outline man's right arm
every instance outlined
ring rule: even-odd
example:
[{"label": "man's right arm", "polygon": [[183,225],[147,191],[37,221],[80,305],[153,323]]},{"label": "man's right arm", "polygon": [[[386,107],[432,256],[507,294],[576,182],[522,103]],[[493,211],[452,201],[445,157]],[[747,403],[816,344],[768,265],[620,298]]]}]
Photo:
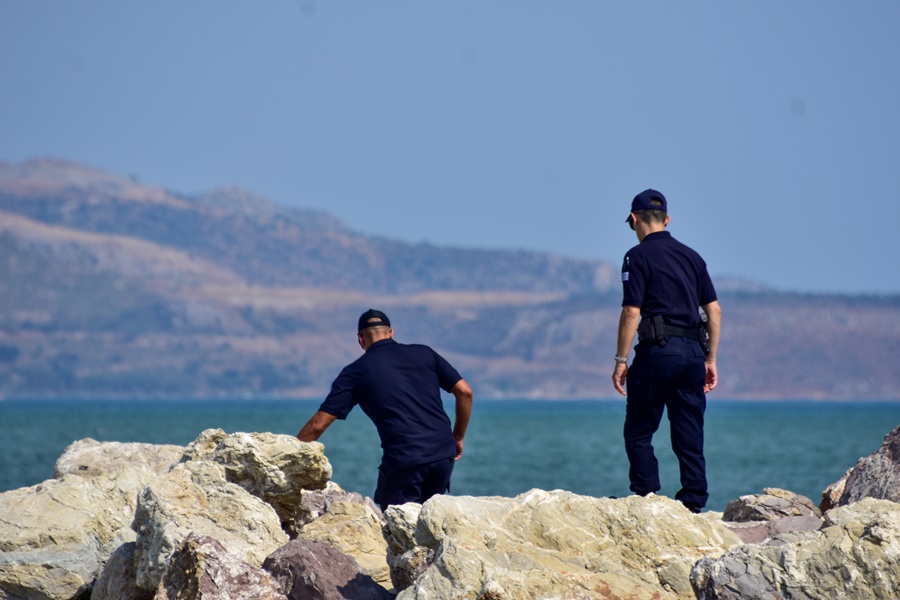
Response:
[{"label": "man's right arm", "polygon": [[709,392],[717,386],[717,369],[716,362],[721,330],[721,308],[718,301],[714,301],[701,307],[706,314],[707,320],[705,325],[709,336],[709,353],[706,358],[705,362],[706,372],[706,379],[704,388],[704,392]]},{"label": "man's right arm", "polygon": [[298,439],[303,442],[310,442],[318,440],[324,431],[336,420],[335,416],[321,410],[316,412],[313,416],[303,427],[297,435]]},{"label": "man's right arm", "polygon": [[[639,307],[625,305],[622,309],[620,316],[617,339],[617,348],[616,357],[623,359],[627,359],[631,345],[633,344],[635,334],[641,319],[641,312]],[[622,395],[626,395],[625,385],[628,368],[627,362],[617,360],[612,378],[616,390]]]},{"label": "man's right arm", "polygon": [[473,392],[470,386],[464,379],[460,379],[450,391],[454,396],[456,400],[455,413],[455,420],[453,432],[454,438],[456,442],[456,453],[455,460],[459,460],[463,454],[464,439],[470,417],[473,400]]}]

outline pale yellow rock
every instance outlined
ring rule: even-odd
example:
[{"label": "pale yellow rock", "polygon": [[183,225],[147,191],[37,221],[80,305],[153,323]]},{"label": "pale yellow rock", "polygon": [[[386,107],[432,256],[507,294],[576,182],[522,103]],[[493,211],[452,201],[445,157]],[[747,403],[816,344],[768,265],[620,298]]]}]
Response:
[{"label": "pale yellow rock", "polygon": [[204,461],[189,461],[177,465],[168,473],[154,480],[139,493],[133,528],[137,533],[135,557],[138,585],[145,589],[156,589],[164,572],[169,558],[180,543],[192,532],[209,536],[219,541],[231,553],[257,567],[261,566],[266,556],[287,542],[289,537],[281,530],[280,520],[272,507],[239,486],[226,481],[225,468],[220,464]]},{"label": "pale yellow rock", "polygon": [[70,599],[89,587],[106,561],[119,546],[136,538],[131,528],[138,493],[145,484],[166,471],[181,458],[183,447],[145,444],[106,442],[85,439],[73,443],[56,462],[55,477],[35,486],[0,493],[0,598],[27,598]]},{"label": "pale yellow rock", "polygon": [[332,476],[332,468],[324,452],[324,446],[318,442],[300,442],[296,437],[282,434],[240,432],[229,434],[220,429],[204,430],[185,450],[185,460],[205,460],[219,463],[224,467],[227,480],[242,487],[249,492],[271,504],[283,521],[289,519],[300,502],[302,491],[323,489]]},{"label": "pale yellow rock", "polygon": [[390,576],[386,559],[387,544],[382,533],[382,523],[377,514],[367,505],[354,502],[339,501],[331,504],[326,513],[301,528],[298,536],[305,539],[328,542],[334,546],[341,552],[353,557],[359,563],[363,570],[382,586],[390,588]]},{"label": "pale yellow rock", "polygon": [[[435,496],[421,507],[415,531],[415,544],[434,551],[434,562],[410,587],[400,593],[398,600],[420,599],[485,598],[492,600],[526,598],[694,598],[689,578],[692,565],[704,555],[719,554],[741,542],[737,536],[717,522],[690,513],[679,503],[663,497],[594,498],[561,491],[532,490],[515,498]],[[390,521],[393,515],[389,509],[385,515]]]}]

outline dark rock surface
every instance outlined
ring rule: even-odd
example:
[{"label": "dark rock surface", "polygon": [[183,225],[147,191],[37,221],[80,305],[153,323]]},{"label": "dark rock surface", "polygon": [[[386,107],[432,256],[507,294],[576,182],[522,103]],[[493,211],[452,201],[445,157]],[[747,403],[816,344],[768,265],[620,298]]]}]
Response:
[{"label": "dark rock surface", "polygon": [[130,542],[123,545],[113,553],[93,586],[90,600],[153,600],[155,592],[139,588],[136,583],[135,554],[135,542]]},{"label": "dark rock surface", "polygon": [[271,573],[279,583],[281,592],[292,600],[387,600],[393,597],[370,577],[362,573],[359,565],[353,558],[341,553],[328,543],[297,539],[290,542],[270,555],[263,564],[263,568]]},{"label": "dark rock surface", "polygon": [[222,544],[210,537],[191,533],[182,543],[172,556],[167,571],[159,586],[155,600],[286,600],[285,596],[281,593],[274,578],[268,573],[228,553]]},{"label": "dark rock surface", "polygon": [[842,506],[858,501],[864,498],[876,498],[900,502],[900,427],[897,427],[886,436],[880,448],[870,456],[860,459],[855,466],[849,473],[845,483],[843,493],[840,498],[838,504]]}]

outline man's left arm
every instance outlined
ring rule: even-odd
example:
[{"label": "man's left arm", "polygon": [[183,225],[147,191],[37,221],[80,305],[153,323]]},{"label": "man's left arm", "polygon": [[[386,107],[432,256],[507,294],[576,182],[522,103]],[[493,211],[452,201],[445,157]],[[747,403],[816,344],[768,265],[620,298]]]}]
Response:
[{"label": "man's left arm", "polygon": [[456,453],[455,460],[459,460],[463,454],[464,439],[470,418],[473,400],[473,392],[470,386],[464,379],[460,379],[449,392],[454,395],[456,400],[455,407],[455,419],[453,433],[456,444]]},{"label": "man's left arm", "polygon": [[716,361],[721,329],[721,308],[717,300],[700,307],[706,312],[707,320],[705,325],[709,336],[709,353],[705,359],[706,377],[704,388],[704,392],[709,392],[717,386],[717,370]]}]

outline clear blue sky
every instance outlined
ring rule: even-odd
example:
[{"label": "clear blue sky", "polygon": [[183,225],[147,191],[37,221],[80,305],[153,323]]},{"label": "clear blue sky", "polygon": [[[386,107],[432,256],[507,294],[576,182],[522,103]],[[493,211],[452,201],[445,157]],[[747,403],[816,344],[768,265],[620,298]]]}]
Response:
[{"label": "clear blue sky", "polygon": [[632,196],[649,186],[669,197],[672,234],[702,252],[713,274],[740,277],[787,290],[859,293],[900,293],[900,115],[900,1],[677,2],[457,0],[347,1],[304,0],[152,2],[27,0],[0,4],[0,159],[11,163],[46,155],[80,162],[188,194],[236,184],[281,204],[327,211],[361,232],[399,240],[468,247],[527,249],[615,262],[637,241],[624,223]]}]

